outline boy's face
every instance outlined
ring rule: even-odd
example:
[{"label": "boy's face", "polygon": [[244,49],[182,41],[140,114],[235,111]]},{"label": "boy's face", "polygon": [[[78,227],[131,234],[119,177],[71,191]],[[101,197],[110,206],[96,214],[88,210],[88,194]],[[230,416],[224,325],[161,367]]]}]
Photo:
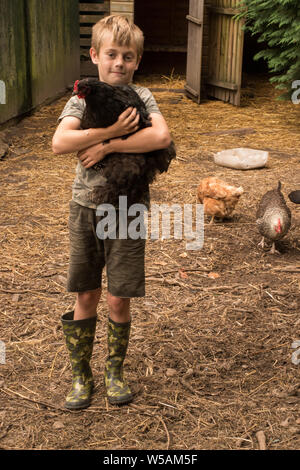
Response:
[{"label": "boy's face", "polygon": [[103,42],[98,56],[94,48],[90,48],[90,53],[93,63],[98,66],[99,80],[105,82],[111,85],[127,85],[132,81],[134,73],[138,68],[140,60],[137,56],[137,52],[135,46],[119,46],[113,42],[110,36],[108,35]]}]

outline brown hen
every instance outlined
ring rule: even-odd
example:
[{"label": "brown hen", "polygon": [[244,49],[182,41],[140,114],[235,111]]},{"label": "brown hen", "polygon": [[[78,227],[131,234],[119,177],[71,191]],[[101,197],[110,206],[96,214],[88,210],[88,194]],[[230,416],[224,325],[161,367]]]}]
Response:
[{"label": "brown hen", "polygon": [[235,207],[244,191],[242,187],[237,187],[230,185],[224,181],[215,177],[207,177],[200,181],[197,191],[197,198],[198,202],[202,203],[204,207],[204,213],[212,217],[210,223],[212,223],[215,217],[223,219],[231,215]]}]

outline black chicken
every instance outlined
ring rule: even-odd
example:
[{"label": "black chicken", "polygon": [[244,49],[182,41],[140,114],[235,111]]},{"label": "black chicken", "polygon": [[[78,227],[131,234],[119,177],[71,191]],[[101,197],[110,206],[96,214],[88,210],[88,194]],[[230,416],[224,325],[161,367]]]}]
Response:
[{"label": "black chicken", "polygon": [[[166,172],[172,159],[177,155],[173,141],[168,148],[154,151],[143,154],[136,154],[114,153],[110,154],[103,160],[92,167],[95,171],[100,171],[107,181],[105,185],[94,188],[91,194],[91,201],[98,205],[102,203],[118,204],[119,196],[127,196],[128,205],[139,202],[158,173]],[[152,126],[144,103],[137,93],[128,85],[112,86],[93,78],[87,78],[75,82],[73,94],[85,99],[86,106],[81,123],[82,129],[93,128],[105,128],[115,123],[122,112],[129,107],[135,107],[140,115],[139,122],[139,129]],[[121,137],[125,139],[129,135]]]},{"label": "black chicken", "polygon": [[292,192],[288,194],[288,196],[291,202],[293,202],[295,204],[300,204],[300,190],[296,190],[292,191]]}]

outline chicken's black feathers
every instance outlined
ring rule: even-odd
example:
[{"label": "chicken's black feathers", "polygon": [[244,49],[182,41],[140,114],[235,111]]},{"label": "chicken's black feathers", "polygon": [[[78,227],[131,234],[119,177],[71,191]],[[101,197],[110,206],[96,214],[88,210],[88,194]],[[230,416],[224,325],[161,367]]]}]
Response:
[{"label": "chicken's black feathers", "polygon": [[[158,150],[142,154],[132,154],[116,153],[110,154],[102,161],[92,167],[96,171],[100,170],[107,181],[106,185],[94,189],[91,195],[91,201],[97,204],[105,203],[118,204],[119,196],[123,195],[127,196],[129,205],[140,201],[148,187],[154,180],[157,174],[167,171],[171,161],[177,155],[173,141],[167,149]],[[139,124],[139,130],[151,126],[151,120],[142,99],[129,85],[112,86],[93,78],[88,78],[76,82],[74,94],[85,98],[86,106],[81,123],[81,128],[105,128],[115,123],[122,112],[129,107],[135,107],[140,115]]]},{"label": "chicken's black feathers", "polygon": [[300,204],[300,190],[296,190],[292,191],[292,192],[288,194],[288,196],[291,202],[293,202],[295,204]]},{"label": "chicken's black feathers", "polygon": [[129,107],[136,107],[140,115],[139,125],[140,129],[151,126],[151,122],[148,115],[144,102],[134,90],[128,85],[124,85],[112,86],[95,78],[88,78],[78,81],[75,94],[85,98],[86,107],[81,125],[83,128],[98,127],[107,127],[115,123],[121,113]]}]

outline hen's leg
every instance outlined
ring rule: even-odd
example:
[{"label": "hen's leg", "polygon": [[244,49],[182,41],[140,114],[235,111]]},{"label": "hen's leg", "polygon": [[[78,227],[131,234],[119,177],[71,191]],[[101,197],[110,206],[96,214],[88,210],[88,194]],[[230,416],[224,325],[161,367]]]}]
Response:
[{"label": "hen's leg", "polygon": [[212,225],[215,217],[216,216],[212,216],[211,221],[210,219],[209,225]]},{"label": "hen's leg", "polygon": [[272,254],[276,254],[274,253],[280,254],[280,253],[277,249],[276,251],[275,244],[275,240],[272,244],[272,246],[270,250],[271,255]]},{"label": "hen's leg", "polygon": [[258,245],[258,246],[262,246],[260,247],[264,248],[264,237],[262,237],[262,239]]}]

